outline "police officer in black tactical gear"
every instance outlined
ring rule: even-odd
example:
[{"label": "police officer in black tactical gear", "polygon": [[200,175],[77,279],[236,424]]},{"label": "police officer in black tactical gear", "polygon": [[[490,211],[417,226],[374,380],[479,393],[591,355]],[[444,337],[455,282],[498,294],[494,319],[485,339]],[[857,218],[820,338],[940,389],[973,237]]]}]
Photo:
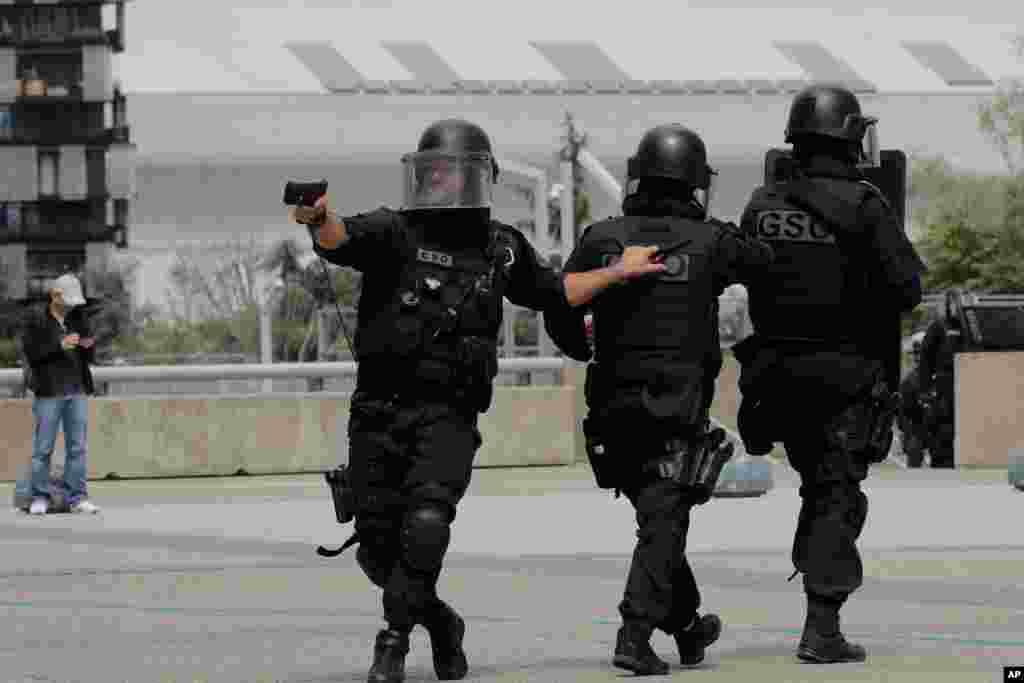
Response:
[{"label": "police officer in black tactical gear", "polygon": [[456,118],[435,123],[424,131],[416,152],[404,156],[405,198],[403,211],[384,209],[341,219],[329,210],[326,195],[312,207],[294,208],[294,220],[313,226],[316,252],[333,263],[364,272],[355,345],[359,365],[349,424],[349,471],[356,507],[357,561],[372,582],[382,588],[386,627],[377,636],[369,682],[403,682],[411,629],[422,624],[430,635],[436,674],[440,680],[459,680],[467,674],[463,619],[436,595],[436,587],[457,507],[469,484],[474,455],[481,442],[477,415],[489,408],[497,365],[497,340],[502,321],[503,298],[535,310],[581,305],[606,286],[664,268],[653,261],[655,248],[632,248],[620,265],[562,278],[542,263],[521,232],[490,218],[491,193],[499,172],[488,137],[479,126]]},{"label": "police officer in black tactical gear", "polygon": [[924,418],[930,438],[931,467],[936,468],[955,468],[954,444],[955,438],[955,398],[954,359],[956,354],[965,350],[965,341],[960,317],[954,305],[955,292],[949,291],[945,298],[945,315],[932,322],[927,329],[922,343],[919,369],[920,393],[926,404]]},{"label": "police officer in black tactical gear", "polygon": [[[683,666],[703,662],[706,647],[718,639],[723,624],[715,614],[699,615],[700,593],[684,552],[692,507],[708,500],[722,466],[733,451],[722,429],[709,430],[709,410],[722,361],[718,327],[718,296],[728,287],[771,261],[771,251],[764,243],[744,237],[737,227],[708,217],[713,171],[708,165],[705,145],[696,133],[676,123],[648,130],[629,162],[624,214],[589,226],[566,264],[566,272],[585,271],[615,261],[630,244],[657,244],[665,272],[602,293],[591,302],[596,360],[588,365],[586,395],[589,412],[583,427],[598,486],[624,492],[637,511],[638,539],[619,609],[623,620],[616,642],[613,664],[641,675],[667,674],[670,666],[656,655],[649,642],[654,628],[675,637]],[[587,307],[545,313],[545,325],[553,340],[570,356],[582,361],[591,359],[583,317]]]},{"label": "police officer in black tactical gear", "polygon": [[898,423],[902,438],[902,446],[908,467],[919,468],[923,464],[924,450],[928,448],[929,439],[927,433],[922,400],[922,389],[920,374],[921,340],[913,339],[911,352],[914,366],[900,382],[900,397],[901,403]]},{"label": "police officer in black tactical gear", "polygon": [[845,88],[818,85],[807,88],[794,97],[789,116],[785,142],[793,144],[794,177],[757,188],[741,218],[741,228],[768,241],[777,255],[773,265],[748,285],[750,313],[755,334],[732,349],[741,365],[739,431],[750,454],[765,454],[780,440],[791,464],[801,476],[801,505],[792,556],[797,572],[803,572],[808,615],[797,653],[802,660],[824,663],[865,660],[865,649],[844,639],[840,629],[839,610],[850,594],[862,584],[863,570],[856,543],[867,517],[867,498],[860,488],[870,464],[887,458],[898,403],[883,367],[886,362],[878,348],[879,320],[894,320],[921,302],[920,274],[925,269],[887,200],[857,169],[868,157],[862,142],[877,119],[863,116],[857,98]]}]

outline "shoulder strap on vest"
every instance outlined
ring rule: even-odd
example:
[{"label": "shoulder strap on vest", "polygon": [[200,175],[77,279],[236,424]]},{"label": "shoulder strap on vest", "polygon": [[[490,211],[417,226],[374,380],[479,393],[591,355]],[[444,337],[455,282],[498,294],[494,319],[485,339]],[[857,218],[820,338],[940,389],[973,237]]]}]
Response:
[{"label": "shoulder strap on vest", "polygon": [[876,197],[881,201],[887,210],[892,210],[891,204],[880,188],[867,180],[862,179],[858,181],[858,184],[865,189],[865,194],[861,199],[861,203],[871,196]]}]

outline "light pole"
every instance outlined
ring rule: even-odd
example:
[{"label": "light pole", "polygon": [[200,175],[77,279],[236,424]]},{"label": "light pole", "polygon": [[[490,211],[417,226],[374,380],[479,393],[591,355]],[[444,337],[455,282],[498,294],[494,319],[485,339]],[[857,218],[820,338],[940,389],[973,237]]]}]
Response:
[{"label": "light pole", "polygon": [[[256,285],[255,290],[259,314],[260,334],[260,352],[262,364],[273,364],[272,329],[273,306],[279,293],[284,290],[284,284],[282,280],[264,269],[256,269],[255,274]],[[262,393],[272,393],[273,380],[269,378],[264,378],[262,388]]]}]

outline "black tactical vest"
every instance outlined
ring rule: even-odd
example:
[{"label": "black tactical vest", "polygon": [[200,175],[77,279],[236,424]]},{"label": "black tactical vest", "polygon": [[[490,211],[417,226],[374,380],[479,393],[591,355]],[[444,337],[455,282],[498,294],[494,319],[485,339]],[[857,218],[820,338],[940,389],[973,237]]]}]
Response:
[{"label": "black tactical vest", "polygon": [[360,386],[368,390],[398,388],[413,390],[417,384],[431,384],[445,392],[466,395],[478,410],[485,410],[490,401],[490,385],[497,372],[497,339],[503,316],[503,300],[514,255],[513,243],[496,222],[491,224],[491,240],[486,248],[441,246],[427,240],[422,231],[410,225],[408,245],[401,262],[381,295],[368,299],[365,294],[359,306],[372,305],[374,309],[360,315],[361,324],[355,342],[360,362]]},{"label": "black tactical vest", "polygon": [[[850,180],[817,178],[806,184],[779,183],[757,189],[748,207],[753,221],[755,235],[768,243],[775,252],[775,260],[765,275],[750,288],[749,301],[752,322],[760,337],[807,339],[830,341],[851,341],[856,339],[863,323],[864,306],[868,303],[868,274],[860,256],[864,240],[855,238],[841,249],[835,234],[854,235],[862,229],[856,224],[857,208],[875,192],[868,184]],[[815,187],[828,193],[845,208],[826,217],[806,208],[809,203],[791,200],[794,191]]]},{"label": "black tactical vest", "polygon": [[625,246],[644,245],[664,247],[683,244],[665,255],[666,272],[607,289],[596,299],[593,305],[596,361],[603,366],[670,361],[697,366],[706,362],[709,352],[717,352],[717,295],[715,288],[713,252],[719,231],[716,223],[676,217],[628,216],[614,219],[591,227],[595,250],[601,253],[604,266],[616,262]]}]

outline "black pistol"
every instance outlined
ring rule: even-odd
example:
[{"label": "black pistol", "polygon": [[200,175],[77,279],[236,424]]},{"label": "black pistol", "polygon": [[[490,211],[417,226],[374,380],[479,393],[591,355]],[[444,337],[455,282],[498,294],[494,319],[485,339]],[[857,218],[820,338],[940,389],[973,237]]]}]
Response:
[{"label": "black pistol", "polygon": [[328,185],[327,180],[313,182],[307,182],[287,181],[285,185],[283,203],[288,206],[294,206],[313,207],[318,199],[327,193]]}]

